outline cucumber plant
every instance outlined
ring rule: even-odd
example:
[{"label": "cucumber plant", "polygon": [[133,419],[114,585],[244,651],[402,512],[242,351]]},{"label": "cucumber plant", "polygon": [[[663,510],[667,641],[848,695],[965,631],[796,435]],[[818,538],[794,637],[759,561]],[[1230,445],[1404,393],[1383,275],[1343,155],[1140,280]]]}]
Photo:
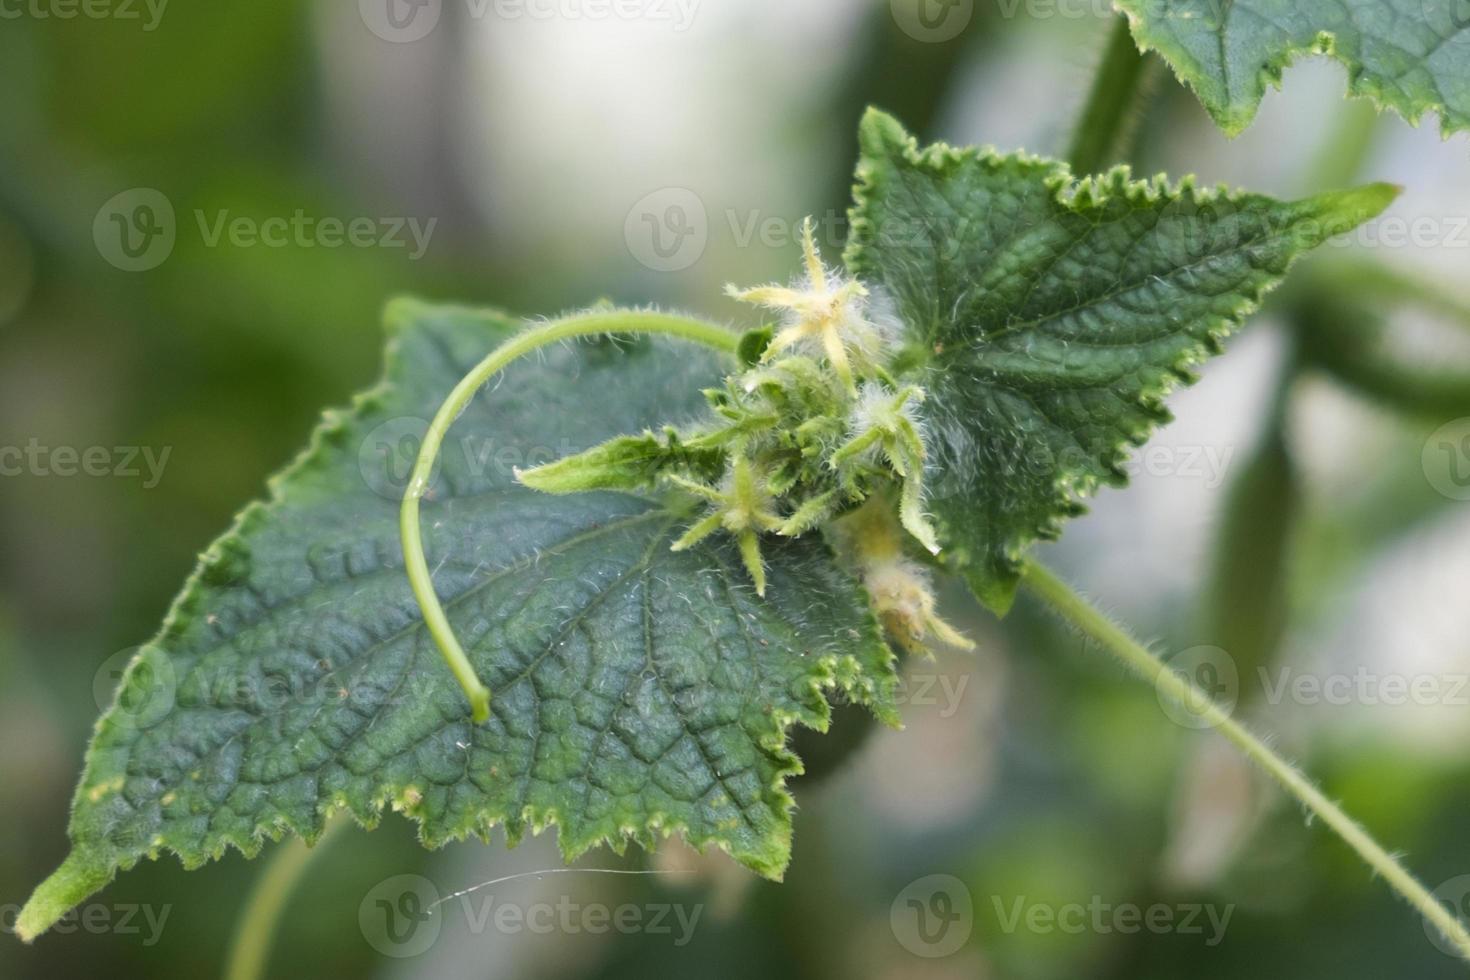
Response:
[{"label": "cucumber plant", "polygon": [[[998,616],[1025,586],[1074,628],[1207,719],[1349,845],[1469,958],[1470,934],[1400,864],[1293,767],[1028,554],[1035,541],[1055,538],[1098,487],[1124,485],[1127,454],[1169,418],[1163,399],[1224,345],[1301,255],[1381,213],[1398,189],[1379,183],[1290,201],[1091,166],[1110,145],[1139,73],[1113,60],[1141,57],[1128,42],[1112,46],[1078,131],[1075,175],[1066,162],[984,148],[921,147],[892,117],[873,109],[862,119],[849,244],[841,257],[820,254],[808,224],[793,282],[727,291],[760,316],[745,330],[652,309],[597,308],[542,322],[400,298],[388,306],[385,378],[343,410],[329,411],[305,450],[205,553],[155,638],[139,649],[93,736],[71,817],[71,853],[22,910],[16,931],[28,941],[136,862],[170,852],[195,868],[235,847],[250,856],[289,833],[314,841],[337,810],[370,828],[388,807],[414,818],[428,847],[503,827],[509,842],[553,826],[568,860],[598,845],[651,847],[673,833],[779,880],[792,854],[792,726],[825,730],[840,697],[897,726],[898,659],[971,642],[937,610],[935,580],[957,576]],[[1409,65],[1404,52],[1422,36],[1392,37],[1352,18],[1383,3],[1297,5],[1268,30],[1259,3],[1226,5],[1226,24],[1193,15],[1194,2],[1121,3],[1140,42],[1158,48],[1226,129],[1239,129],[1293,50],[1331,50],[1353,66],[1353,86],[1412,117],[1436,108],[1448,129],[1463,125],[1467,74],[1453,39]],[[407,484],[385,488],[362,476],[363,449],[383,432],[423,434]],[[577,442],[584,449],[516,466],[477,466],[471,453],[445,452],[452,434],[518,450]]]}]

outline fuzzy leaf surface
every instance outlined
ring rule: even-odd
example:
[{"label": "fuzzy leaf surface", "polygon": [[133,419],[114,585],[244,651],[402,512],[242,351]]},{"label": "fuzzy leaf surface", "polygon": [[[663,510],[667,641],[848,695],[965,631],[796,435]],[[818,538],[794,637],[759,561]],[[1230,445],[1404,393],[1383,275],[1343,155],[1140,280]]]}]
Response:
[{"label": "fuzzy leaf surface", "polygon": [[928,449],[925,504],[939,530],[943,562],[966,577],[979,598],[1002,613],[1012,602],[1023,552],[1035,540],[1052,538],[1099,485],[1123,485],[1128,452],[1170,417],[1162,401],[1244,321],[1299,254],[1379,213],[1398,191],[1384,184],[1287,203],[1262,196],[1196,188],[1190,182],[1134,181],[1124,167],[1077,182],[1059,161],[937,145],[921,150],[891,117],[871,110],[864,120],[848,265],[857,276],[888,293],[904,329],[901,369],[929,395],[920,408]]},{"label": "fuzzy leaf surface", "polygon": [[313,839],[336,808],[371,826],[387,805],[414,817],[428,846],[503,826],[510,841],[554,823],[568,858],[606,841],[619,848],[679,831],[696,847],[716,845],[765,876],[780,877],[790,855],[792,802],[783,782],[801,768],[785,745],[790,725],[828,726],[830,688],[895,720],[893,660],[859,586],[838,567],[819,536],[768,544],[769,597],[756,599],[732,541],[721,535],[679,554],[668,549],[690,520],[680,504],[633,493],[542,494],[518,485],[512,472],[700,408],[700,391],[732,366],[684,345],[587,343],[515,364],[477,398],[451,431],[423,515],[428,561],[442,602],[477,671],[493,690],[491,721],[479,727],[425,628],[405,576],[396,523],[402,489],[428,420],[457,380],[516,327],[500,315],[400,302],[391,307],[386,379],[345,411],[330,412],[305,452],[207,553],[155,639],[141,650],[92,740],[70,827],[72,854],[21,914],[21,933],[33,936],[123,868],[167,850],[196,866],[234,846],[251,855],[288,831]]}]

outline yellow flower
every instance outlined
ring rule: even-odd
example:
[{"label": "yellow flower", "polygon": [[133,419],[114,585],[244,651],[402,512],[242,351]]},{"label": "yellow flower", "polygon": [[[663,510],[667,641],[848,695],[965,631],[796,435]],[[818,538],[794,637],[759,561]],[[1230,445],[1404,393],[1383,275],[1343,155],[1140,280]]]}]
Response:
[{"label": "yellow flower", "polygon": [[737,300],[762,306],[781,312],[783,324],[768,346],[763,359],[768,360],[787,348],[815,345],[823,351],[835,372],[851,392],[857,391],[850,353],[867,362],[876,354],[879,343],[879,332],[867,318],[865,302],[868,292],[861,283],[825,266],[815,245],[813,220],[809,217],[803,221],[802,244],[806,271],[803,279],[793,286],[770,285],[741,290],[732,285],[726,287],[726,294]]}]

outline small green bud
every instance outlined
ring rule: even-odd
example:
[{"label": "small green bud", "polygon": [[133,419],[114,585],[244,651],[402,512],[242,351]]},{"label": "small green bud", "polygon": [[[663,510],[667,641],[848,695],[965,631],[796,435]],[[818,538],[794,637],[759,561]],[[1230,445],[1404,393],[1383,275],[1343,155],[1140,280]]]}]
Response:
[{"label": "small green bud", "polygon": [[753,367],[759,363],[774,335],[774,328],[766,326],[746,331],[740,338],[737,349],[737,357],[744,368]]},{"label": "small green bud", "polygon": [[725,480],[719,489],[673,474],[667,477],[672,484],[712,504],[714,508],[712,512],[694,525],[670,547],[675,551],[687,549],[718,529],[724,529],[737,537],[743,560],[759,594],[764,595],[766,580],[759,548],[759,534],[776,530],[784,523],[774,510],[774,501],[757,467],[744,455],[736,455]]}]

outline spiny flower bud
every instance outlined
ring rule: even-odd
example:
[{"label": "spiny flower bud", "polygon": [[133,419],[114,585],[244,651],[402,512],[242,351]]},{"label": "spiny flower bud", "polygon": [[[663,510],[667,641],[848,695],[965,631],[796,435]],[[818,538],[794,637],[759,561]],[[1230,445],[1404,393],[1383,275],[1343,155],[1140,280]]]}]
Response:
[{"label": "spiny flower bud", "polygon": [[759,533],[779,530],[784,520],[773,511],[774,502],[755,466],[744,455],[736,455],[721,488],[710,487],[675,474],[668,476],[672,483],[714,505],[711,513],[688,529],[671,547],[676,551],[687,549],[720,528],[737,537],[743,560],[760,596],[764,596],[766,583],[764,566],[759,547]]},{"label": "spiny flower bud", "polygon": [[922,483],[925,449],[914,407],[924,399],[923,389],[909,385],[894,392],[880,382],[867,382],[862,388],[851,414],[852,438],[832,454],[830,462],[837,469],[868,454],[880,453],[902,482],[900,497],[900,522],[932,555],[940,551],[937,535],[922,510],[923,487]]},{"label": "spiny flower bud", "polygon": [[936,601],[927,571],[909,559],[899,556],[876,562],[863,568],[863,582],[871,598],[875,612],[888,631],[909,651],[916,654],[929,652],[929,641],[935,640],[945,645],[967,650],[973,649],[974,643],[941,618],[936,613]]},{"label": "spiny flower bud", "polygon": [[911,653],[927,653],[930,640],[961,649],[973,649],[973,643],[939,616],[929,574],[922,566],[905,556],[902,531],[894,519],[890,502],[874,497],[857,510],[843,517],[834,527],[836,545],[855,567],[869,595],[875,613],[891,635]]}]

